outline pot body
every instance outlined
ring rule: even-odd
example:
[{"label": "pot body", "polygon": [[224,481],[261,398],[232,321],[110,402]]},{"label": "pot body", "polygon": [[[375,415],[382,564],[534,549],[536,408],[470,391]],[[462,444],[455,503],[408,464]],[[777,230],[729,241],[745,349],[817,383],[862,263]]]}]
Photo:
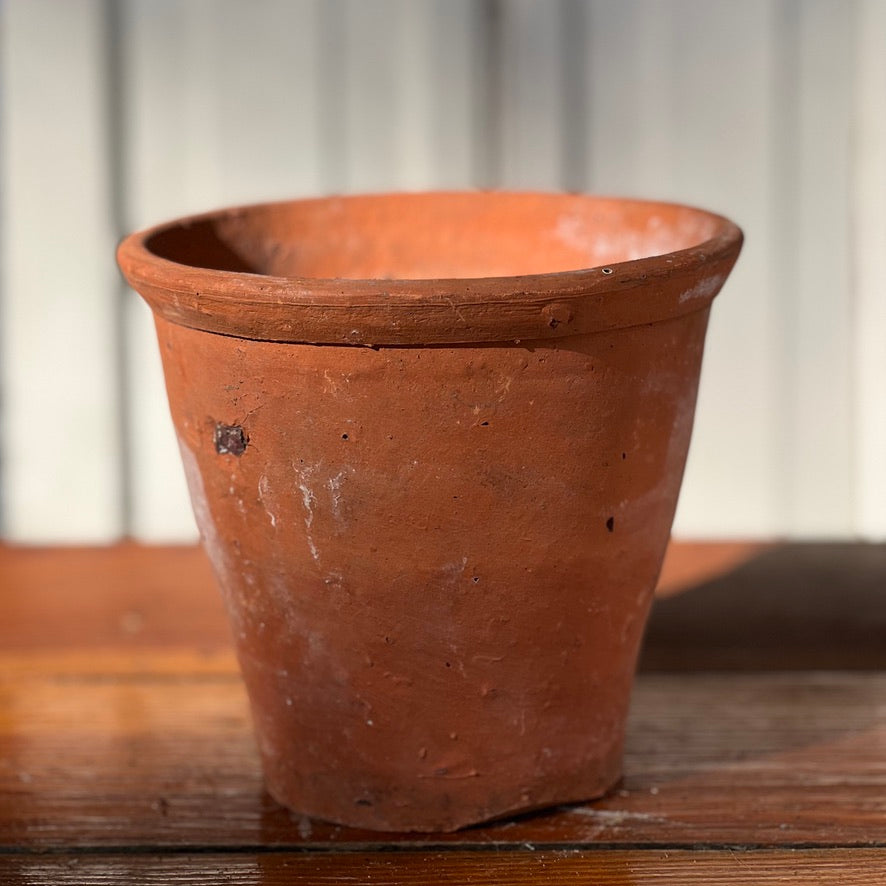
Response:
[{"label": "pot body", "polygon": [[637,653],[674,513],[690,436],[709,307],[738,255],[742,234],[725,219],[685,207],[564,195],[440,194],[340,198],[228,210],[131,235],[117,252],[124,273],[154,309],[170,404],[197,521],[230,615],[269,792],[299,812],[349,825],[385,830],[449,830],[515,812],[599,796],[619,779],[625,724]]},{"label": "pot body", "polygon": [[170,401],[198,523],[232,620],[269,789],[275,799],[312,816],[371,828],[446,830],[509,812],[598,796],[618,780],[631,681],[643,627],[667,541],[689,441],[707,310],[665,322],[558,340],[506,345],[376,349],[247,341],[157,321]]}]

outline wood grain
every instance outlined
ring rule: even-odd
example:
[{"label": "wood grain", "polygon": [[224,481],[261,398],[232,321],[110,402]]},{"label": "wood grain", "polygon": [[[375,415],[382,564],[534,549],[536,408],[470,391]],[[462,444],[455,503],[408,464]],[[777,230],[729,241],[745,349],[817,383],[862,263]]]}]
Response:
[{"label": "wood grain", "polygon": [[573,883],[623,886],[633,884],[762,886],[766,884],[840,884],[844,886],[881,883],[886,875],[886,852],[878,850],[828,852],[818,851],[647,851],[643,852],[537,851],[527,848],[521,851],[468,852],[306,853],[250,853],[159,856],[121,855],[38,857],[0,857],[0,877],[7,884],[51,883],[55,886],[108,886],[112,884],[154,883],[206,886],[223,882],[232,886],[275,886],[285,884],[373,883],[382,886],[424,886],[429,883],[513,886],[542,882],[548,884]]},{"label": "wood grain", "polygon": [[195,546],[148,547],[134,544],[123,544],[110,547],[49,548],[0,546],[0,584],[4,617],[0,618],[0,650],[49,649],[92,649],[98,646],[124,650],[176,645],[187,648],[212,649],[231,645],[229,627],[204,553]]},{"label": "wood grain", "polygon": [[[675,549],[696,588],[659,603],[646,644],[661,665],[637,676],[621,785],[601,801],[557,808],[445,835],[377,834],[306,819],[277,805],[264,791],[247,705],[220,605],[202,555],[192,548],[149,549],[128,545],[110,549],[52,550],[0,548],[0,588],[4,608],[0,626],[0,883],[230,883],[443,882],[878,883],[886,875],[886,671],[873,652],[884,645],[882,588],[886,557],[883,546],[778,545],[759,552],[722,548],[727,573],[712,576],[708,549],[693,563],[691,548]],[[860,663],[847,653],[866,636],[872,669],[821,671],[816,661]],[[707,670],[724,638],[738,651],[727,669]],[[764,643],[745,631],[759,631],[761,607],[775,627]],[[759,665],[779,661],[793,668],[775,671]],[[780,641],[790,652],[779,659],[774,653]]]},{"label": "wood grain", "polygon": [[[886,545],[841,543],[821,544],[701,543],[671,542],[659,582],[659,599],[649,624],[641,668],[658,670],[727,669],[883,669],[886,661]],[[152,547],[124,544],[105,548],[31,548],[0,545],[0,589],[9,589],[3,596],[4,616],[0,621],[0,650],[50,649],[56,652],[99,647],[127,652],[164,647],[211,652],[230,649],[230,630],[206,559],[200,548],[189,546]]]},{"label": "wood grain", "polygon": [[188,674],[187,663],[170,651],[145,662],[148,670],[129,673],[70,673],[46,655],[41,673],[15,674],[6,669],[0,681],[0,846],[48,849],[102,847],[298,846],[355,848],[388,845],[561,845],[690,846],[819,846],[886,845],[886,674],[715,674],[641,675],[636,688],[625,761],[625,777],[620,789],[598,803],[560,808],[447,835],[382,835],[311,822],[276,805],[264,792],[244,692],[236,673]]}]

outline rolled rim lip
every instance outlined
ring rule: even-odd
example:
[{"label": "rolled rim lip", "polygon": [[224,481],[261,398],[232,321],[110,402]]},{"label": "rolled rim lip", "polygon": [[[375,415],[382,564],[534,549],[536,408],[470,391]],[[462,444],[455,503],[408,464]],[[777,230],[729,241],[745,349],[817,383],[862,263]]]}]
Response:
[{"label": "rolled rim lip", "polygon": [[[606,305],[618,294],[658,278],[662,282],[692,276],[707,265],[726,267],[718,283],[684,310],[669,312],[675,316],[708,306],[737,258],[744,238],[739,226],[722,216],[687,204],[567,192],[503,191],[405,191],[405,195],[429,199],[465,194],[564,197],[628,204],[649,208],[676,208],[700,214],[716,223],[715,235],[700,243],[670,252],[589,267],[533,274],[478,277],[402,278],[348,278],[281,276],[199,267],[164,258],[149,249],[147,243],[158,234],[202,222],[288,204],[400,197],[401,192],[345,195],[262,202],[228,207],[173,219],[130,234],[119,243],[116,258],[129,283],[148,301],[154,311],[174,322],[212,332],[265,340],[360,344],[411,344],[420,337],[428,343],[507,340],[537,332],[543,339],[594,330],[583,327],[614,328],[666,319],[653,310],[649,320],[611,317]],[[506,330],[507,314],[490,340],[488,322],[472,332],[467,321],[455,322],[465,308],[561,308],[563,298],[568,303],[591,300],[600,310],[600,323],[552,324],[548,330],[517,322],[514,330]],[[400,324],[370,323],[368,329],[333,330],[333,325],[365,319],[357,316],[376,309],[389,319],[405,310],[415,315],[424,309],[435,315],[416,320],[424,335],[406,335]],[[260,321],[256,313],[262,311],[313,311],[318,314],[300,335],[297,322]],[[251,323],[236,322],[237,308],[249,310]]]}]

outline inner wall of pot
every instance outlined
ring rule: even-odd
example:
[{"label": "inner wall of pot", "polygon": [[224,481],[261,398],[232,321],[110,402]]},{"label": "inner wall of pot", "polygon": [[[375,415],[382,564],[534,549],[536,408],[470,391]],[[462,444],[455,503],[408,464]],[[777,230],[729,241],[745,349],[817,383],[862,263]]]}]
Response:
[{"label": "inner wall of pot", "polygon": [[669,253],[701,244],[716,234],[718,220],[705,212],[667,204],[602,199],[573,195],[487,193],[443,193],[343,197],[269,204],[228,211],[158,231],[146,243],[147,248],[159,257],[194,267],[286,277],[349,279],[417,279],[498,277],[570,271]]}]

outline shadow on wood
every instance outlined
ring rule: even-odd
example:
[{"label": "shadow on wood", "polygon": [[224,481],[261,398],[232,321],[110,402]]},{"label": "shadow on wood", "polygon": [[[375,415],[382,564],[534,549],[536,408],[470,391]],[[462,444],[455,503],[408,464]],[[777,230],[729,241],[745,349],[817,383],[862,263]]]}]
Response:
[{"label": "shadow on wood", "polygon": [[802,670],[833,669],[874,670],[886,668],[886,545],[847,543],[791,543],[764,549],[727,572],[655,602],[639,667],[646,671],[713,670]]}]

